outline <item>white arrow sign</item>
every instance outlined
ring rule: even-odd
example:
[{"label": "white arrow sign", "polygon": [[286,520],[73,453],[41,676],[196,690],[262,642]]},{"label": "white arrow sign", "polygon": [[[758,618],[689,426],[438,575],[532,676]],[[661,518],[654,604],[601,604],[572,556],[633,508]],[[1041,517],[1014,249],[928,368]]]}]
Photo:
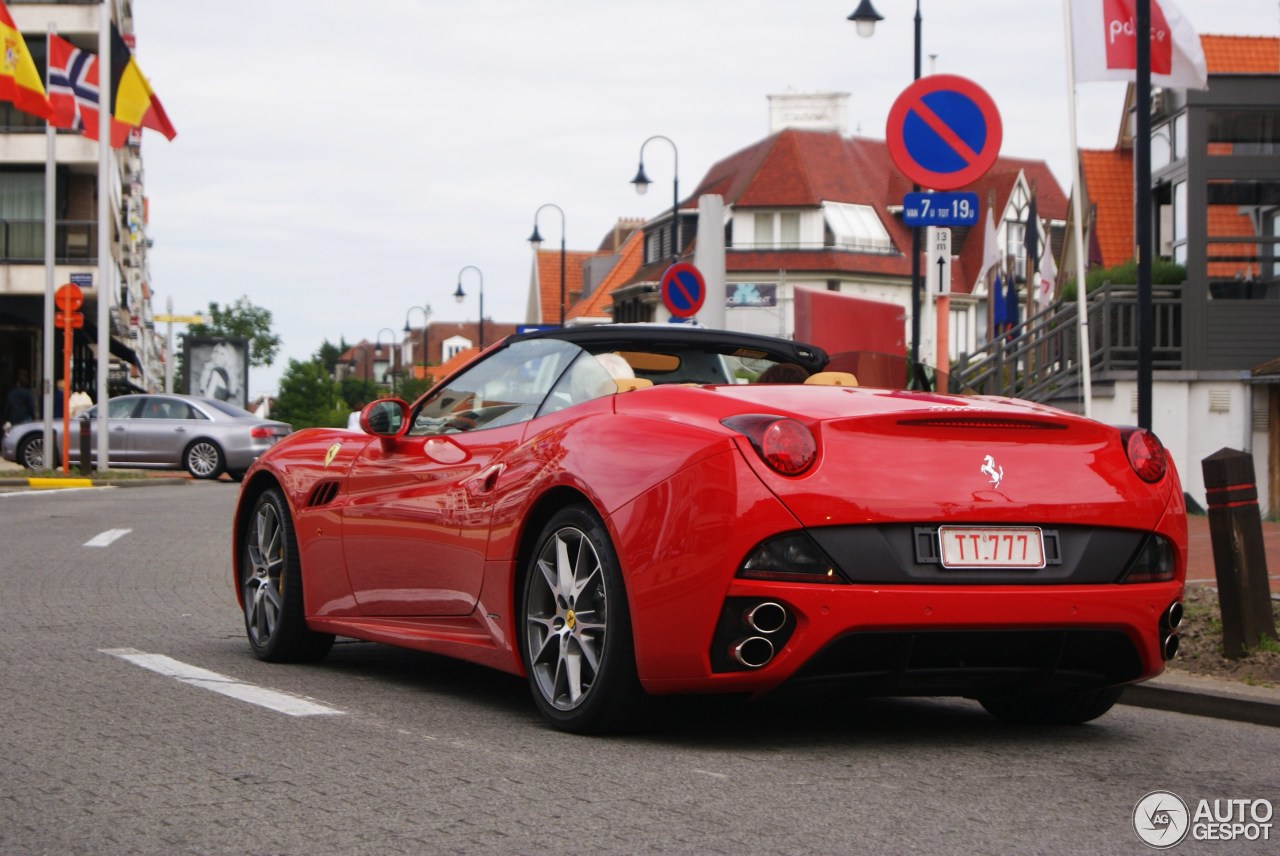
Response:
[{"label": "white arrow sign", "polygon": [[950,228],[928,227],[926,238],[926,285],[929,294],[948,294],[950,289],[952,255],[951,250],[951,232]]}]

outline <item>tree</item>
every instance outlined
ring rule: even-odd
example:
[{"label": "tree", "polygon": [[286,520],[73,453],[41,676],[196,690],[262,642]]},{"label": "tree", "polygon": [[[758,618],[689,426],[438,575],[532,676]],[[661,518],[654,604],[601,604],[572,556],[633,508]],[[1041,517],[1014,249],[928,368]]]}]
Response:
[{"label": "tree", "polygon": [[280,386],[275,402],[273,417],[290,423],[295,430],[311,427],[344,427],[351,409],[342,397],[342,389],[327,373],[319,360],[300,361],[291,359],[280,381]]},{"label": "tree", "polygon": [[345,341],[345,337],[340,337],[339,343],[335,345],[325,339],[317,351],[315,357],[331,376],[336,376],[338,359],[351,347]]},{"label": "tree", "polygon": [[192,324],[187,334],[196,337],[242,337],[250,341],[250,365],[254,367],[271,366],[281,346],[281,338],[271,332],[272,313],[268,310],[254,305],[247,296],[243,296],[224,308],[214,301],[209,304],[207,314],[208,322]]}]

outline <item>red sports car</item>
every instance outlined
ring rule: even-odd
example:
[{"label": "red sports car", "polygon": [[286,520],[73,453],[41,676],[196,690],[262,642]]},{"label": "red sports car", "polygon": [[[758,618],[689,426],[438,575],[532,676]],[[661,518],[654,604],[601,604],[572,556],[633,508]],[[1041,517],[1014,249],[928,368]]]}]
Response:
[{"label": "red sports car", "polygon": [[1176,651],[1186,560],[1186,518],[1181,484],[1159,441],[1147,430],[1113,427],[1027,401],[898,390],[883,366],[864,360],[860,387],[845,358],[793,341],[682,326],[607,325],[510,336],[411,404],[386,398],[364,408],[360,432],[321,428],[293,433],[264,454],[246,474],[234,522],[234,579],[253,653],[271,661],[315,661],[328,653],[336,634],[458,657],[527,677],[536,703],[552,726],[574,732],[612,731],[636,725],[661,696],[692,693],[760,693],[808,682],[838,682],[867,695],[956,695],[973,697],[1003,720],[1080,723],[1107,712],[1124,685],[1152,678]]}]

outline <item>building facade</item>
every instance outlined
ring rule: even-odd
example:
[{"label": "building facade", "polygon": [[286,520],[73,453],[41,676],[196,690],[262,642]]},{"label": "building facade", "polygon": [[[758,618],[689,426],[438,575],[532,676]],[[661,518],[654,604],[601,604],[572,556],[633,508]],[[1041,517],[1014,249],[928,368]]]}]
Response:
[{"label": "building facade", "polygon": [[[0,387],[11,388],[20,372],[29,376],[39,404],[41,391],[62,379],[61,357],[56,357],[52,366],[45,364],[44,311],[46,290],[45,213],[52,206],[55,225],[53,269],[55,286],[73,281],[83,285],[85,326],[73,333],[71,385],[101,399],[97,389],[98,302],[107,300],[109,325],[108,383],[112,394],[164,388],[164,337],[156,333],[152,311],[152,286],[148,263],[147,204],[140,132],[134,131],[124,148],[108,149],[110,182],[106,189],[111,217],[109,264],[100,268],[98,245],[98,144],[74,131],[56,130],[50,162],[45,121],[0,103]],[[33,3],[10,0],[7,4],[43,79],[47,80],[47,33],[52,26],[59,36],[96,55],[101,16],[108,13],[128,43],[134,28],[130,1]],[[50,198],[45,189],[46,169],[52,167],[56,189]],[[61,332],[55,332],[55,354],[61,354]]]}]

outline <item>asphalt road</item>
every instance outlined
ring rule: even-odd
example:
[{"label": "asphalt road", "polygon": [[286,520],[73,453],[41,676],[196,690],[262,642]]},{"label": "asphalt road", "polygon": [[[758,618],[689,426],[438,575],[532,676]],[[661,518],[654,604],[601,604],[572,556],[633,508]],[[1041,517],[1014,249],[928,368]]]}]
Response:
[{"label": "asphalt road", "polygon": [[[1123,706],[1091,725],[1061,729],[1012,729],[965,700],[852,701],[839,698],[785,699],[753,705],[714,700],[682,705],[675,721],[645,736],[601,739],[562,735],[541,725],[523,680],[431,656],[349,641],[316,667],[258,663],[249,653],[229,574],[229,525],[237,484],[180,481],[157,486],[0,494],[0,832],[0,854],[224,853],[281,854],[816,853],[1147,853],[1133,829],[1134,805],[1150,791],[1167,789],[1187,800],[1280,799],[1280,729]],[[1276,828],[1271,841],[1183,842],[1173,853],[1275,853]],[[302,700],[324,707],[305,716],[281,711]]]}]

